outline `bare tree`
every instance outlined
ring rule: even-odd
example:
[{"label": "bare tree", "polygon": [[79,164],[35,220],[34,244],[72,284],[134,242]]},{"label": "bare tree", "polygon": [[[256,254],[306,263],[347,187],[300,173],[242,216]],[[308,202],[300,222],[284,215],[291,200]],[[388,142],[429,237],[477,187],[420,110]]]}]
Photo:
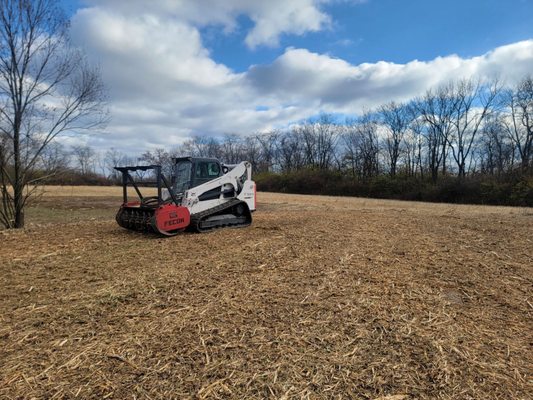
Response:
[{"label": "bare tree", "polygon": [[223,139],[221,147],[222,153],[221,155],[224,161],[229,164],[234,164],[238,163],[243,160],[243,155],[242,140],[240,136],[236,134],[226,134]]},{"label": "bare tree", "polygon": [[480,155],[481,169],[483,173],[500,175],[505,172],[511,169],[515,160],[515,148],[512,142],[507,135],[504,120],[507,116],[494,114],[487,118],[481,130],[480,151]]},{"label": "bare tree", "polygon": [[342,136],[342,141],[344,145],[344,150],[343,159],[345,167],[350,171],[350,173],[354,178],[360,175],[361,168],[360,167],[361,163],[360,154],[362,138],[356,126],[357,122],[354,120],[348,121]]},{"label": "bare tree", "polygon": [[425,127],[425,123],[418,113],[418,112],[414,103],[409,103],[407,107],[409,118],[409,132],[406,141],[406,149],[408,169],[408,175],[415,176],[419,173],[422,177],[424,174],[424,167],[422,161]]},{"label": "bare tree", "polygon": [[316,138],[312,126],[310,123],[302,125],[293,128],[292,132],[296,135],[301,143],[302,147],[302,153],[304,161],[304,166],[315,166],[316,162]]},{"label": "bare tree", "polygon": [[300,138],[302,142],[303,152],[306,166],[323,170],[330,168],[335,158],[336,145],[339,137],[338,130],[333,123],[331,116],[323,113],[317,122],[309,122],[299,127],[294,130]]},{"label": "bare tree", "polygon": [[241,161],[246,160],[252,164],[252,168],[255,173],[260,172],[259,166],[261,165],[261,146],[256,136],[249,136],[245,137],[242,143],[242,153],[243,157]]},{"label": "bare tree", "polygon": [[428,90],[422,98],[415,99],[412,103],[420,117],[426,126],[425,132],[428,166],[431,172],[433,182],[437,182],[439,168],[442,168],[442,172],[446,173],[447,146],[448,138],[453,127],[453,114],[456,106],[455,104],[456,100],[453,96],[453,83],[440,87],[436,90]]},{"label": "bare tree", "polygon": [[33,178],[33,172],[43,151],[56,136],[66,131],[76,132],[96,126],[104,122],[102,111],[103,87],[97,70],[88,67],[82,54],[68,45],[68,20],[55,0],[35,0],[31,1],[9,0],[0,0],[0,175],[2,206],[0,210],[1,223],[8,228],[19,228],[24,226],[24,208],[38,181]]},{"label": "bare tree", "polygon": [[199,136],[194,136],[191,140],[185,143],[182,148],[183,153],[191,156],[206,157],[216,158],[220,158],[221,154],[221,150],[220,145],[217,139],[212,137],[206,136],[201,136],[197,135]]},{"label": "bare tree", "polygon": [[416,129],[410,128],[406,133],[404,137],[404,142],[405,166],[405,173],[409,176],[415,176],[420,169],[422,138],[418,131]]},{"label": "bare tree", "polygon": [[78,169],[82,175],[87,175],[92,172],[94,172],[97,154],[93,148],[87,145],[76,145],[72,147],[72,154],[77,164]]},{"label": "bare tree", "polygon": [[327,114],[322,114],[317,124],[316,122],[313,126],[315,133],[317,146],[316,147],[317,155],[316,159],[318,168],[323,170],[331,168],[334,164],[336,153],[336,147],[339,137],[339,131],[331,116]]},{"label": "bare tree", "polygon": [[121,173],[113,168],[120,166],[126,166],[130,161],[128,156],[122,152],[114,148],[110,148],[110,149],[106,151],[103,157],[103,161],[104,167],[107,173],[108,178],[118,182],[120,178]]},{"label": "bare tree", "polygon": [[277,143],[277,151],[279,168],[283,172],[290,172],[301,169],[304,164],[303,150],[301,141],[299,140],[297,128],[292,128],[294,129],[283,132],[279,136],[279,140]]},{"label": "bare tree", "polygon": [[403,145],[405,136],[409,128],[409,124],[411,119],[406,105],[393,102],[390,102],[380,107],[378,113],[381,125],[386,129],[387,134],[385,139],[385,143],[389,162],[389,170],[391,176],[395,176],[397,171],[397,167],[402,145]]},{"label": "bare tree", "polygon": [[344,159],[351,171],[353,175],[365,179],[369,178],[378,174],[379,170],[379,145],[377,133],[378,128],[378,124],[373,114],[369,112],[365,112],[359,119],[352,121],[347,127],[343,137],[345,148]]},{"label": "bare tree", "polygon": [[272,170],[274,166],[274,160],[275,160],[280,133],[276,131],[273,131],[258,135],[255,135],[261,147],[261,155],[262,153],[261,161],[259,165],[259,170],[268,172]]},{"label": "bare tree", "polygon": [[147,151],[142,154],[139,158],[139,161],[145,164],[152,165],[158,165],[162,166],[163,173],[167,176],[171,176],[172,174],[173,165],[172,158],[177,155],[162,148],[156,148],[155,150]]},{"label": "bare tree", "polygon": [[451,86],[451,95],[453,99],[452,104],[454,105],[452,121],[453,128],[449,135],[445,136],[445,140],[448,142],[453,158],[457,165],[459,178],[463,178],[466,174],[466,163],[470,156],[477,136],[481,128],[484,121],[491,112],[499,91],[499,85],[496,80],[490,84],[484,84],[470,80],[460,80],[457,84]]},{"label": "bare tree", "polygon": [[514,90],[509,90],[504,94],[505,104],[508,108],[510,114],[509,119],[506,123],[506,129],[510,138],[516,147],[521,159],[521,168],[525,171],[533,160],[533,78],[529,76],[520,81]]},{"label": "bare tree", "polygon": [[69,153],[62,144],[56,141],[52,141],[49,145],[45,147],[41,153],[37,167],[38,170],[42,171],[42,174],[49,175],[54,175],[62,171],[64,171],[69,167],[70,159],[70,155]]}]

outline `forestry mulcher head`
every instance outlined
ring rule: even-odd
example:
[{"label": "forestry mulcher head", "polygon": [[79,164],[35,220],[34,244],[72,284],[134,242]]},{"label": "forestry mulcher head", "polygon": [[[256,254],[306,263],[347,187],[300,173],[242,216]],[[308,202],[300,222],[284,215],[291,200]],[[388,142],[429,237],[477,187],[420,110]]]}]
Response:
[{"label": "forestry mulcher head", "polygon": [[[122,173],[123,203],[116,216],[117,223],[127,229],[145,232],[153,232],[168,236],[172,236],[186,229],[201,232],[223,227],[242,227],[250,225],[252,220],[251,213],[256,209],[256,184],[251,179],[251,164],[245,161],[235,165],[223,165],[216,159],[184,157],[174,159],[173,163],[171,183],[165,178],[159,165],[123,167],[114,168]],[[155,187],[158,194],[146,197],[141,193],[141,187]],[[144,175],[149,174],[156,180],[150,181],[133,179],[140,173]],[[128,187],[133,187],[137,196],[136,200],[128,201]]]}]

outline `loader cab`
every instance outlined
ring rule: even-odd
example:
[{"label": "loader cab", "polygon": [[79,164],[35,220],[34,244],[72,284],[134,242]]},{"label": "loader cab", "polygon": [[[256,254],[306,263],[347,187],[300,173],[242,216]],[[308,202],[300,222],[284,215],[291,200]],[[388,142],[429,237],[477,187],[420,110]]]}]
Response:
[{"label": "loader cab", "polygon": [[174,163],[173,190],[175,194],[183,193],[187,190],[205,183],[224,175],[223,167],[217,159],[208,158],[182,157],[174,159]]}]

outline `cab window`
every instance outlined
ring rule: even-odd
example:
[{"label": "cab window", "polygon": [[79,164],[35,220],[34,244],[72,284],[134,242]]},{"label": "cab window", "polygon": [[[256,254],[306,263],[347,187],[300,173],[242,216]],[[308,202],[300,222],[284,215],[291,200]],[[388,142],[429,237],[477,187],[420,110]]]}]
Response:
[{"label": "cab window", "polygon": [[192,163],[189,161],[181,161],[176,164],[175,170],[174,183],[175,189],[174,189],[176,193],[181,193],[188,189],[189,189],[191,177],[192,167]]},{"label": "cab window", "polygon": [[220,168],[218,163],[213,162],[209,162],[208,165],[208,173],[209,177],[218,177],[220,173]]},{"label": "cab window", "polygon": [[195,177],[199,179],[212,179],[218,177],[220,173],[220,168],[218,163],[214,162],[197,162],[196,168]]}]

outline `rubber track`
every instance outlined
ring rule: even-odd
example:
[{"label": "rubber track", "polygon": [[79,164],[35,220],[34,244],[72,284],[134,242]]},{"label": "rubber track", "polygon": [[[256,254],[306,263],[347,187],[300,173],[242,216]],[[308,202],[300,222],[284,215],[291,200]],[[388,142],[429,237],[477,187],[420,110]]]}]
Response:
[{"label": "rubber track", "polygon": [[[220,228],[227,227],[245,227],[250,225],[252,217],[247,205],[245,202],[238,199],[233,199],[225,203],[220,205],[204,211],[191,215],[191,221],[189,226],[190,230],[198,232],[204,232]],[[221,224],[220,226],[216,226],[208,228],[200,228],[199,224],[203,219],[212,215],[218,214],[222,211],[231,208],[243,202],[249,214],[249,222],[245,224]]]}]

